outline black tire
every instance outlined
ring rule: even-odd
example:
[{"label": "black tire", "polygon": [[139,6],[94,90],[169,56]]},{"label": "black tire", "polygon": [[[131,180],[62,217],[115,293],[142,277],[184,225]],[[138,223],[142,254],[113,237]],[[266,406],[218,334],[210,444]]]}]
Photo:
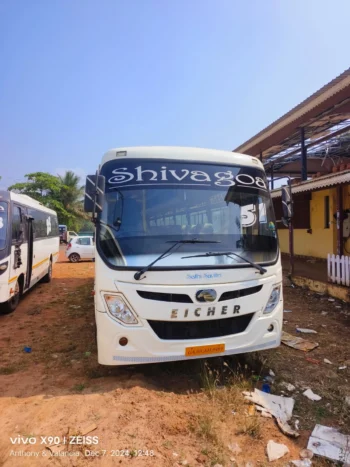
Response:
[{"label": "black tire", "polygon": [[47,274],[42,278],[42,282],[45,283],[50,283],[52,279],[52,261],[50,260]]},{"label": "black tire", "polygon": [[6,314],[14,312],[18,305],[20,300],[21,292],[21,288],[19,283],[17,279],[15,287],[15,294],[6,302],[0,305],[0,311],[2,314]]},{"label": "black tire", "polygon": [[79,262],[80,260],[80,255],[77,253],[72,253],[69,257],[70,262],[75,263]]}]

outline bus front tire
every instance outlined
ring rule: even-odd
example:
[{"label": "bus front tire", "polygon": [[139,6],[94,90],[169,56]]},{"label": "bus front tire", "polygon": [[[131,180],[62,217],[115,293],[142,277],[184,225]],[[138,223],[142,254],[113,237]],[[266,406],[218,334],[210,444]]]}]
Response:
[{"label": "bus front tire", "polygon": [[42,282],[46,283],[50,283],[52,278],[52,261],[50,260],[47,274],[42,278]]},{"label": "bus front tire", "polygon": [[3,314],[8,314],[14,312],[18,305],[19,304],[21,292],[21,288],[18,279],[16,282],[15,289],[15,293],[7,302],[0,304],[0,313]]},{"label": "bus front tire", "polygon": [[80,261],[80,255],[77,253],[72,253],[69,257],[69,261],[73,263],[76,263]]}]

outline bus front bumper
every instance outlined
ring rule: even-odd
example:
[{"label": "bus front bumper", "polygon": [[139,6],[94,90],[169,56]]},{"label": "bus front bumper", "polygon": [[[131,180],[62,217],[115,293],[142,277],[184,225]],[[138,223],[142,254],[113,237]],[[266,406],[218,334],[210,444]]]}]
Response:
[{"label": "bus front bumper", "polygon": [[[130,365],[202,358],[239,354],[274,348],[280,346],[282,328],[283,312],[283,302],[282,300],[271,314],[256,313],[253,317],[245,331],[238,334],[229,335],[212,338],[185,340],[168,340],[160,339],[151,328],[146,320],[142,321],[143,326],[134,327],[128,326],[123,326],[110,317],[107,313],[96,311],[98,354],[98,362],[103,365]],[[190,347],[217,345],[224,344],[224,350],[219,353],[190,356],[186,356],[186,349]],[[127,338],[127,345],[120,345],[120,338]]]}]

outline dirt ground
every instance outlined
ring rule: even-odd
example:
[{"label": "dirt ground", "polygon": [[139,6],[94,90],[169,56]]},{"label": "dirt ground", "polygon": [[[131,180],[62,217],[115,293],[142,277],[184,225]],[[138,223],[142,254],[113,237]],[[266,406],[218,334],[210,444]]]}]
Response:
[{"label": "dirt ground", "polygon": [[[94,313],[92,293],[94,266],[91,262],[67,263],[62,255],[55,267],[51,284],[40,284],[24,297],[14,314],[0,316],[0,466],[88,466],[131,465],[140,466],[212,466],[216,465],[261,466],[269,464],[266,455],[266,445],[269,439],[286,444],[290,451],[282,460],[273,462],[274,466],[287,465],[289,460],[298,459],[300,450],[304,447],[315,423],[337,426],[344,432],[350,431],[350,414],[344,397],[350,394],[350,347],[349,338],[350,313],[347,305],[298,288],[291,287],[287,280],[284,288],[285,306],[292,313],[285,313],[285,331],[295,334],[295,326],[314,328],[319,333],[309,337],[320,344],[318,348],[306,354],[285,346],[270,351],[234,358],[198,360],[153,365],[113,368],[99,366],[96,361]],[[293,396],[296,400],[293,423],[299,419],[300,437],[295,440],[282,435],[274,421],[253,413],[241,394],[242,390],[260,386],[262,377],[268,375],[271,368],[277,376],[271,387],[273,393]],[[79,443],[52,448],[53,453],[45,447],[55,440],[48,437],[72,439]],[[309,401],[302,393],[307,386],[323,398],[318,402]],[[297,387],[290,394],[281,383],[289,382]],[[328,465],[323,459],[315,459],[312,465]],[[25,345],[33,348],[31,353],[23,352]],[[332,363],[324,363],[324,357]],[[86,438],[73,438],[78,435]]]}]

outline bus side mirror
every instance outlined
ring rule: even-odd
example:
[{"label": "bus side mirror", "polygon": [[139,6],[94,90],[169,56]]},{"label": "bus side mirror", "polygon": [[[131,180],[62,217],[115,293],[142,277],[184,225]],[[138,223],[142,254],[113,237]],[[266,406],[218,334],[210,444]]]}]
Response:
[{"label": "bus side mirror", "polygon": [[283,216],[282,221],[284,225],[288,225],[293,216],[293,203],[292,198],[291,187],[292,186],[288,185],[286,186],[282,186],[282,206]]},{"label": "bus side mirror", "polygon": [[105,177],[101,175],[88,175],[86,179],[85,191],[84,204],[84,212],[96,213],[101,212],[103,207],[105,186]]}]

